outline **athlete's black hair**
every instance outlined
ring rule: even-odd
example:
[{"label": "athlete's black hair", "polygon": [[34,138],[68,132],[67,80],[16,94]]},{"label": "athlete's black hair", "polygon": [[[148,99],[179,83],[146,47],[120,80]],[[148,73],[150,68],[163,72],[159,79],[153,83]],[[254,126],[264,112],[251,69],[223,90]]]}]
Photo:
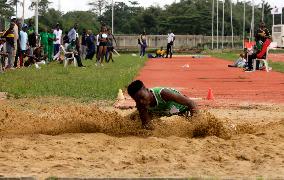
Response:
[{"label": "athlete's black hair", "polygon": [[127,90],[129,95],[132,97],[143,87],[144,87],[144,85],[142,81],[140,80],[136,80],[134,81],[130,84],[128,86]]}]

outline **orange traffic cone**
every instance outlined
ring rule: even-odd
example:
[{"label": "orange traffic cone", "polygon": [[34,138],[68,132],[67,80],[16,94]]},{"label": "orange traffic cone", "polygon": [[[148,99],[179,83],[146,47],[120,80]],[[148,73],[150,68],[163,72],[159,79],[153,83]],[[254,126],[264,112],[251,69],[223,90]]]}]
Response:
[{"label": "orange traffic cone", "polygon": [[213,92],[211,88],[209,88],[207,98],[207,100],[214,100]]}]

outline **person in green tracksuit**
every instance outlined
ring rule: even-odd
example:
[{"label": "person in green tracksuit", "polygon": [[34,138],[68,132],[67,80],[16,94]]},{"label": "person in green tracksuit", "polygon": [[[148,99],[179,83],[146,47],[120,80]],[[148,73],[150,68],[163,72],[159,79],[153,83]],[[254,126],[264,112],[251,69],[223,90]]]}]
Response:
[{"label": "person in green tracksuit", "polygon": [[48,55],[48,36],[49,32],[48,34],[46,27],[43,32],[40,33],[40,39],[41,45],[43,48],[44,55]]},{"label": "person in green tracksuit", "polygon": [[176,90],[171,88],[161,87],[155,87],[150,89],[146,88],[143,82],[139,80],[135,80],[129,85],[127,90],[129,94],[136,103],[136,106],[139,113],[143,128],[152,129],[149,123],[151,120],[151,116],[152,114],[160,116],[177,114],[178,115],[188,115],[188,112],[190,112],[190,116],[196,115],[198,111],[196,103],[180,93],[180,92]]},{"label": "person in green tracksuit", "polygon": [[54,51],[54,46],[53,42],[56,41],[56,35],[54,34],[52,28],[48,34],[48,59],[50,63],[53,59]]}]

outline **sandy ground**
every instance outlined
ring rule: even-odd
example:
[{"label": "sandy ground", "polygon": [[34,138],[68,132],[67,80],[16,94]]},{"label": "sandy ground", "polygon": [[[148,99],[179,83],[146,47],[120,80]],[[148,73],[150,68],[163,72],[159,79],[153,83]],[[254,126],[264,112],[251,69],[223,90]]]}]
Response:
[{"label": "sandy ground", "polygon": [[221,107],[203,110],[200,116],[190,119],[175,116],[171,117],[164,117],[153,121],[154,131],[141,130],[136,114],[131,110],[123,111],[103,106],[99,109],[97,104],[84,104],[68,100],[44,98],[40,99],[0,100],[0,176],[34,176],[41,179],[52,176],[67,177],[202,177],[245,178],[249,177],[284,178],[284,106],[278,105],[243,105],[229,108]]}]

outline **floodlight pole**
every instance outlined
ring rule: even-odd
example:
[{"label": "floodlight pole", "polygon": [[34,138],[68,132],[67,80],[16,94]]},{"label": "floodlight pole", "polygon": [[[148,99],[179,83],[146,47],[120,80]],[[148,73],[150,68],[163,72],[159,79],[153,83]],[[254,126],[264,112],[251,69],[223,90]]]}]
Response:
[{"label": "floodlight pole", "polygon": [[114,34],[114,1],[112,0],[112,34]]},{"label": "floodlight pole", "polygon": [[232,48],[234,48],[234,38],[233,25],[233,17],[232,10],[233,4],[232,6],[232,1],[230,1],[230,3],[231,9],[230,7],[231,11],[231,31],[232,35],[231,33],[232,37],[231,36],[232,43],[231,41],[232,45]]},{"label": "floodlight pole", "polygon": [[252,36],[252,40],[254,37],[254,16],[255,12],[254,5],[254,0],[252,0],[252,17],[251,28],[252,34],[251,32]]},{"label": "floodlight pole", "polygon": [[219,2],[218,1],[220,0],[216,0],[217,5],[216,9],[217,7],[217,34],[216,32],[217,36],[217,51],[219,48],[219,12],[218,14],[219,8],[218,10],[219,6]]},{"label": "floodlight pole", "polygon": [[283,20],[282,22],[283,18],[282,16],[283,14],[282,15],[283,10],[282,12],[283,8],[281,6],[281,26],[283,24]]},{"label": "floodlight pole", "polygon": [[244,7],[243,20],[243,48],[245,48],[245,42],[244,44],[245,36],[245,25],[246,11],[246,1],[244,1]]},{"label": "floodlight pole", "polygon": [[262,0],[262,22],[264,22],[264,0]]},{"label": "floodlight pole", "polygon": [[24,23],[24,22],[25,16],[24,18],[25,14],[25,0],[23,0],[22,5],[22,23]]},{"label": "floodlight pole", "polygon": [[224,6],[225,0],[223,0],[223,13],[222,26],[222,49],[224,49]]},{"label": "floodlight pole", "polygon": [[212,51],[214,48],[214,0],[212,0]]},{"label": "floodlight pole", "polygon": [[38,34],[38,10],[39,0],[36,0],[35,14],[35,33]]}]

